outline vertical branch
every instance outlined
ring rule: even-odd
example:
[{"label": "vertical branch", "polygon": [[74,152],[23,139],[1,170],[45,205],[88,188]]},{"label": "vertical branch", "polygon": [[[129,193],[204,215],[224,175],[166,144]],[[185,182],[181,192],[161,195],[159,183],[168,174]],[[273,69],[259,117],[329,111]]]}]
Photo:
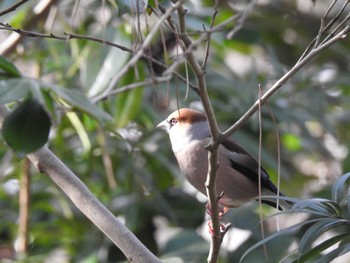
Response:
[{"label": "vertical branch", "polygon": [[[195,57],[193,52],[187,52],[186,58],[189,63],[190,64],[195,75],[199,92],[198,93],[203,105],[208,121],[211,134],[211,141],[207,148],[208,150],[208,170],[207,179],[205,184],[207,189],[207,195],[209,200],[209,204],[211,208],[211,220],[214,233],[212,236],[210,251],[208,257],[208,263],[217,262],[218,260],[222,238],[220,230],[220,226],[218,202],[218,196],[216,188],[216,173],[218,166],[218,150],[221,134],[219,129],[217,123],[207,90],[205,78],[205,73]],[[184,43],[186,48],[189,48],[192,42],[187,33],[185,19],[186,11],[181,4],[178,8],[179,24],[180,37]],[[215,10],[211,24],[213,24],[217,12]],[[209,48],[207,45],[207,53]],[[217,0],[216,5],[217,7],[218,1]],[[205,66],[205,61],[203,66]]]},{"label": "vertical branch", "polygon": [[26,158],[23,163],[22,170],[20,177],[19,203],[19,213],[18,248],[18,252],[23,254],[27,253],[28,247],[28,241],[29,219],[30,197],[30,161]]}]

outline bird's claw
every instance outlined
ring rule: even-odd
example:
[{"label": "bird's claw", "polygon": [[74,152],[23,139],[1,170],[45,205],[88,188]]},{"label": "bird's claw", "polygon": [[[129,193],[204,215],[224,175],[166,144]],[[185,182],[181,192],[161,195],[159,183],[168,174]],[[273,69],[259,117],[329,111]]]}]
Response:
[{"label": "bird's claw", "polygon": [[[229,207],[225,206],[220,206],[219,204],[219,219],[221,220],[224,215],[229,209]],[[209,202],[206,205],[206,210],[208,215],[212,216],[213,215]]]},{"label": "bird's claw", "polygon": [[[222,240],[224,236],[230,228],[231,227],[231,223],[229,223],[225,225],[224,224],[220,222],[220,232],[221,240]],[[211,236],[215,236],[215,232],[212,225],[212,221],[210,221],[212,220],[208,221],[209,232]]]}]

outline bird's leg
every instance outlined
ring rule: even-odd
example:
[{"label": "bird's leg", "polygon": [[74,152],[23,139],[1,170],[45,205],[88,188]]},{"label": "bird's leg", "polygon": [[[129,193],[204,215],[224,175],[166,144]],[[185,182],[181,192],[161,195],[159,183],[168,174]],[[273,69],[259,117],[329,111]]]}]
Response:
[{"label": "bird's leg", "polygon": [[[224,215],[229,209],[229,207],[225,206],[219,204],[219,219],[221,220]],[[212,214],[212,212],[209,202],[206,204],[206,208],[207,214],[211,216]]]},{"label": "bird's leg", "polygon": [[[208,222],[209,231],[210,235],[214,236],[215,233],[214,232],[213,225],[212,227],[212,222],[210,219]],[[226,233],[228,229],[226,229],[226,227],[221,221],[220,224],[220,232],[223,237],[224,233]]]},{"label": "bird's leg", "polygon": [[[219,204],[219,212],[220,228],[220,232],[222,236],[226,233],[229,227],[226,227],[221,221],[221,220],[224,215],[229,209],[229,207],[225,206],[223,206]],[[209,232],[213,237],[214,235],[214,231],[212,225],[212,221],[210,220],[208,222]],[[208,215],[212,216],[212,211],[209,202],[206,205],[206,210]]]}]

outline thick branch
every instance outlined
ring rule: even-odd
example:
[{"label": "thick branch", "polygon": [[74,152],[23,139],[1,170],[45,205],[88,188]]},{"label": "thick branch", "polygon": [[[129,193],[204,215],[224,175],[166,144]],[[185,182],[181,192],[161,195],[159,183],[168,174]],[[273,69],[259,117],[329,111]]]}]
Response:
[{"label": "thick branch", "polygon": [[[50,177],[63,191],[68,196],[81,212],[85,214],[104,234],[110,238],[125,255],[130,262],[137,262],[142,263],[147,262],[151,263],[161,261],[155,256],[135,237],[133,233],[124,226],[88,189],[82,181],[56,156],[45,146],[36,152],[31,154],[27,155],[28,158],[41,173],[44,173]],[[4,119],[8,112],[7,108],[3,106],[0,106],[0,127],[1,127]]]}]

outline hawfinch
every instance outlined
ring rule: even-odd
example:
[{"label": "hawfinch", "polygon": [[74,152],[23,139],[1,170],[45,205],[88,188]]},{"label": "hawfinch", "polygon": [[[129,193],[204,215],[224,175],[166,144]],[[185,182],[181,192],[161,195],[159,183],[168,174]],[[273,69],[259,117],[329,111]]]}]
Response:
[{"label": "hawfinch", "polygon": [[[157,128],[165,130],[169,135],[173,151],[175,155],[181,170],[190,184],[203,194],[206,195],[206,189],[205,184],[208,168],[208,152],[205,147],[210,143],[210,132],[206,116],[198,111],[184,108],[176,111],[169,115],[167,119],[158,124]],[[218,194],[223,193],[218,202],[223,207],[221,207],[225,213],[230,207],[238,207],[254,199],[259,195],[258,182],[258,172],[259,166],[257,161],[245,150],[234,141],[226,139],[220,145],[218,151],[218,157],[219,163],[216,182]],[[276,187],[270,180],[266,171],[261,166],[261,179],[262,193],[269,195],[277,195],[278,191]],[[262,202],[279,209],[275,202],[264,200]],[[284,194],[279,193],[280,197]]]}]

